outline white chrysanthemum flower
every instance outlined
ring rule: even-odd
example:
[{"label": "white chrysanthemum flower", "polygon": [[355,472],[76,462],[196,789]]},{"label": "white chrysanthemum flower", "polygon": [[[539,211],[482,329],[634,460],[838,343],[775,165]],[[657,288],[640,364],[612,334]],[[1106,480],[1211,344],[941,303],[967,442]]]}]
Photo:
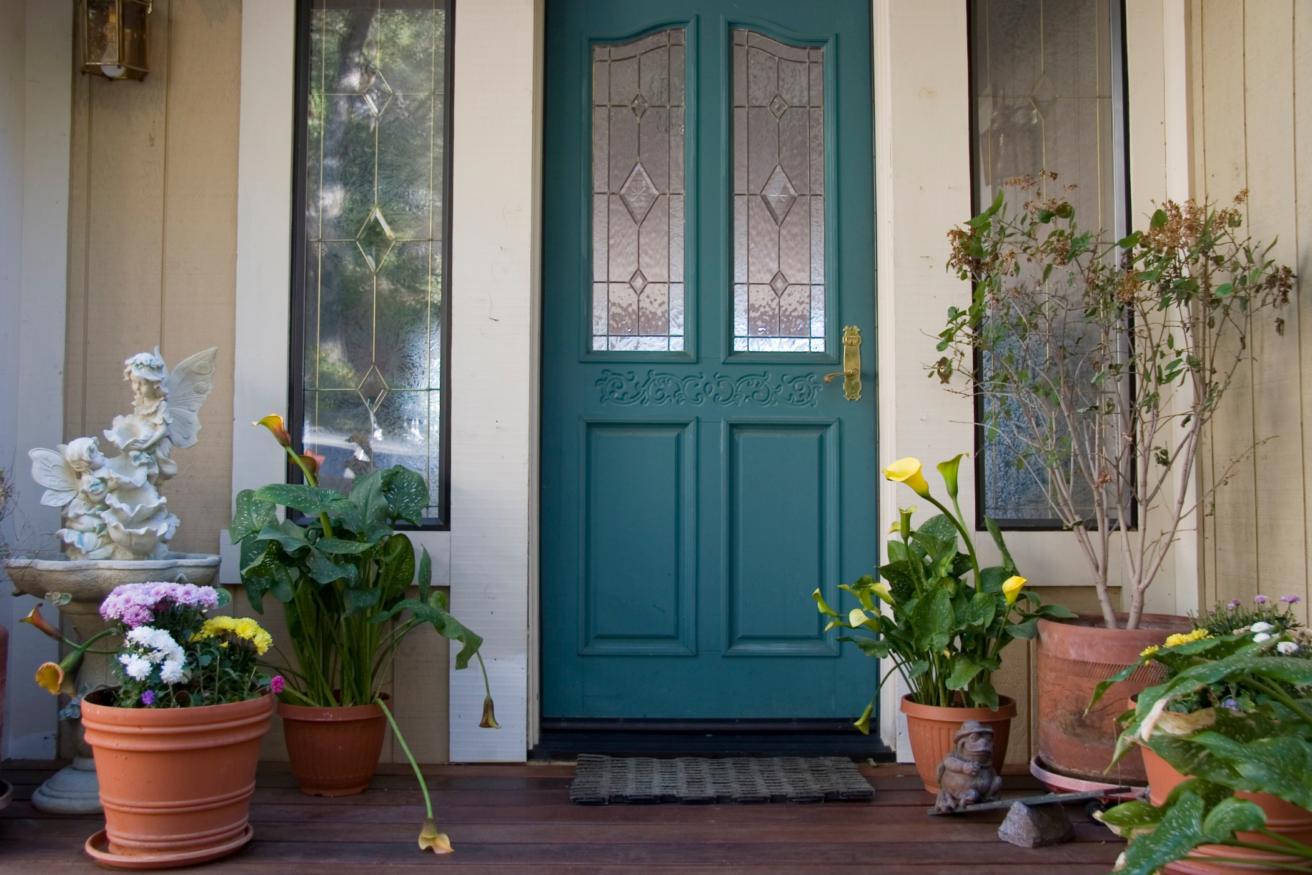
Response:
[{"label": "white chrysanthemum flower", "polygon": [[1277,646],[1277,650],[1283,655],[1293,655],[1299,651],[1299,646],[1295,642],[1289,641],[1282,641]]},{"label": "white chrysanthemum flower", "polygon": [[1253,637],[1254,642],[1261,643],[1270,640],[1272,636],[1268,633],[1264,632],[1260,632]]},{"label": "white chrysanthemum flower", "polygon": [[163,664],[161,668],[161,680],[166,683],[173,684],[180,683],[186,680],[185,661],[181,658],[169,658]]},{"label": "white chrysanthemum flower", "polygon": [[119,656],[119,661],[124,665],[126,674],[137,681],[145,681],[149,676],[152,669],[152,663],[147,659],[139,655],[126,653]]},{"label": "white chrysanthemum flower", "polygon": [[1272,624],[1264,621],[1260,621],[1251,625],[1250,631],[1258,633],[1264,633],[1269,632],[1275,628]]}]

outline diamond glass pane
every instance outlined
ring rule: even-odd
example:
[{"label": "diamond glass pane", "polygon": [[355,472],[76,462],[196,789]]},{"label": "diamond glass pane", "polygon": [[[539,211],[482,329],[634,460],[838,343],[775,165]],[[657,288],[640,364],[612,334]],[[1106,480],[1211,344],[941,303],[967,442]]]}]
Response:
[{"label": "diamond glass pane", "polygon": [[443,295],[444,176],[447,16],[444,0],[314,0],[312,5],[306,145],[305,261],[301,308],[304,318],[303,443],[306,450],[325,457],[320,469],[321,485],[348,492],[353,481],[373,470],[401,463],[425,476],[430,492],[429,518],[439,516]]},{"label": "diamond glass pane", "polygon": [[683,28],[663,30],[624,44],[593,47],[593,220],[592,350],[659,351],[682,350],[685,325],[683,303],[685,98],[684,77],[685,53]]},{"label": "diamond glass pane", "polygon": [[738,351],[825,352],[824,271],[824,49],[791,46],[742,28],[733,30],[734,303],[734,349]]},{"label": "diamond glass pane", "polygon": [[[1113,33],[1110,0],[974,0],[970,4],[975,112],[972,127],[976,171],[975,204],[987,205],[1004,189],[1013,210],[1023,209],[1023,201],[1060,195],[1070,201],[1082,226],[1124,237],[1124,193],[1118,190],[1113,157],[1121,147],[1112,128],[1115,105]],[[1040,526],[1060,524],[1048,503],[1049,475],[1022,463],[1026,429],[1018,408],[987,401],[984,414],[999,427],[986,436],[981,452],[983,471],[983,513],[998,521]],[[1028,192],[1003,187],[1007,180],[1024,175],[1038,179],[1037,188]],[[1085,331],[1079,319],[1070,319],[1069,332]],[[1056,180],[1043,176],[1045,172],[1058,174]],[[979,366],[991,367],[986,358]]]}]

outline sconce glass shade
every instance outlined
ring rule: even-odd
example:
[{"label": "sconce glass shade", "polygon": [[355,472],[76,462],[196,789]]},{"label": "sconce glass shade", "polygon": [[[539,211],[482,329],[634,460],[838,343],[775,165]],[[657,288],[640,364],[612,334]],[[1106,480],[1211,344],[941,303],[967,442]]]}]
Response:
[{"label": "sconce glass shade", "polygon": [[151,0],[79,0],[78,22],[82,47],[82,72],[104,76],[111,79],[142,79],[147,73],[147,27],[152,5]]}]

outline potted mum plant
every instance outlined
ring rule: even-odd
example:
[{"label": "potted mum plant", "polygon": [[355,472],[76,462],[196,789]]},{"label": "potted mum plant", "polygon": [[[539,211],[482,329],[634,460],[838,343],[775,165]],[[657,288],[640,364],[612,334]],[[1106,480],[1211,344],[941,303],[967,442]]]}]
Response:
[{"label": "potted mum plant", "polygon": [[[1038,194],[1056,175],[1010,181],[1028,200],[1012,214],[1001,191],[988,209],[951,233],[950,269],[974,285],[968,309],[949,308],[932,371],[946,384],[957,374],[966,379],[962,391],[978,401],[985,438],[1043,490],[1053,513],[1076,542],[1102,610],[1067,623],[1039,622],[1039,753],[1047,769],[1086,780],[1101,779],[1116,742],[1115,708],[1085,711],[1101,665],[1130,663],[1141,650],[1189,627],[1186,618],[1144,613],[1145,595],[1190,517],[1204,509],[1242,457],[1220,467],[1210,484],[1193,487],[1200,444],[1239,368],[1248,366],[1255,320],[1287,303],[1295,276],[1242,232],[1245,192],[1229,206],[1168,202],[1154,213],[1147,229],[1113,242],[1080,227],[1068,200]],[[1160,668],[1150,664],[1120,683],[1116,702],[1160,680]],[[1146,777],[1136,754],[1118,764],[1117,783],[1142,783]],[[1119,564],[1124,612],[1112,603],[1113,566]]]},{"label": "potted mum plant", "polygon": [[35,680],[52,693],[70,692],[71,675],[87,651],[100,639],[118,636],[123,642],[111,652],[119,687],[92,691],[80,703],[86,741],[94,752],[107,827],[86,840],[85,851],[104,865],[128,868],[154,868],[191,865],[227,855],[249,842],[253,834],[247,817],[261,742],[268,730],[281,677],[268,677],[257,664],[271,643],[268,633],[254,621],[223,616],[206,618],[206,613],[231,601],[225,590],[178,583],[144,583],[119,586],[101,603],[101,616],[114,625],[79,645],[66,640],[35,610],[25,621],[72,648],[70,655],[59,663],[42,664]]},{"label": "potted mum plant", "polygon": [[[989,519],[989,529],[1002,555],[1003,565],[981,568],[957,498],[960,455],[938,466],[954,509],[950,510],[934,498],[915,458],[904,458],[883,471],[889,480],[903,483],[940,511],[913,530],[914,507],[902,510],[888,547],[889,562],[879,568],[880,581],[869,574],[843,589],[855,595],[861,605],[842,615],[827,604],[817,588],[813,596],[821,613],[832,618],[826,628],[841,627],[875,633],[880,637],[839,636],[839,642],[854,642],[867,656],[894,661],[879,686],[897,673],[911,692],[902,698],[901,709],[907,716],[911,746],[918,772],[928,792],[938,792],[934,768],[952,747],[952,735],[966,719],[986,723],[994,729],[994,767],[1000,770],[1005,756],[1011,719],[1016,715],[1015,701],[996,692],[990,675],[1000,667],[1002,649],[1013,640],[1034,638],[1040,617],[1070,617],[1065,607],[1042,604],[1038,594],[1024,589],[1027,579],[1019,576],[998,527]],[[875,703],[874,697],[855,725],[866,734]]]},{"label": "potted mum plant", "polygon": [[[1148,765],[1150,801],[1128,801],[1097,816],[1115,831],[1131,840],[1122,861],[1126,875],[1149,875],[1162,869],[1174,873],[1312,872],[1312,638],[1288,608],[1298,597],[1286,596],[1279,605],[1259,595],[1255,610],[1242,609],[1237,601],[1194,619],[1193,632],[1173,635],[1164,645],[1146,648],[1139,662],[1155,662],[1167,673],[1164,682],[1140,693],[1124,717],[1116,755],[1139,746]],[[1137,663],[1098,685],[1098,697],[1137,668]]]},{"label": "potted mum plant", "polygon": [[[276,484],[239,493],[230,532],[233,543],[241,544],[241,578],[254,609],[262,612],[266,593],[282,602],[295,660],[279,702],[292,769],[303,793],[334,797],[362,792],[376,769],[387,722],[405,746],[381,692],[404,636],[425,623],[463,646],[456,657],[456,669],[465,669],[478,652],[482,639],[450,615],[445,594],[431,587],[431,564],[426,549],[416,564],[413,542],[393,526],[405,522],[418,526],[429,494],[422,476],[399,465],[356,478],[349,495],[318,487],[316,459],[295,453],[280,416],[260,420],[304,473],[305,484]],[[489,689],[480,726],[497,729]],[[301,513],[305,518],[277,520],[279,505]],[[418,599],[407,597],[411,586],[417,586]]]}]

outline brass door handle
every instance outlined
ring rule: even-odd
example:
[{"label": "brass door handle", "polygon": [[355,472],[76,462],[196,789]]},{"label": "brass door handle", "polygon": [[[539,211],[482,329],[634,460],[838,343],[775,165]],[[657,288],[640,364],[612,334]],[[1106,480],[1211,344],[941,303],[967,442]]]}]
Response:
[{"label": "brass door handle", "polygon": [[844,386],[845,399],[851,401],[861,400],[862,386],[860,375],[861,365],[860,347],[862,342],[859,327],[853,325],[844,327],[842,339],[843,347],[843,371],[825,375],[823,379],[825,383],[830,383],[835,377],[844,376]]}]

